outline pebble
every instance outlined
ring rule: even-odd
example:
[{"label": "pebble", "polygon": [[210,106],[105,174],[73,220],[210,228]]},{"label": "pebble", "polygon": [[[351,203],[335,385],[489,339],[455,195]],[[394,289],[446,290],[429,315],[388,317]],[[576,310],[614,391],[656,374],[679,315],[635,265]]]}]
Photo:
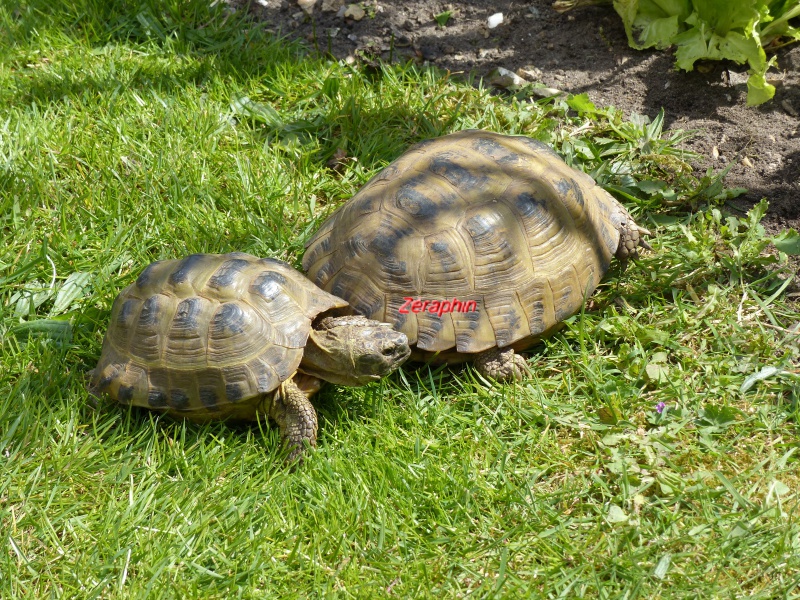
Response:
[{"label": "pebble", "polygon": [[512,86],[521,86],[526,85],[527,81],[515,73],[502,67],[498,67],[489,74],[489,82],[493,85],[504,88],[508,88]]},{"label": "pebble", "polygon": [[781,103],[782,108],[784,109],[786,113],[793,117],[799,116],[797,111],[788,99],[784,99]]},{"label": "pebble", "polygon": [[519,68],[516,72],[517,75],[529,81],[535,81],[540,80],[542,76],[542,71],[535,67],[526,67],[524,68]]},{"label": "pebble", "polygon": [[297,4],[306,15],[312,14],[314,6],[317,0],[297,0]]},{"label": "pebble", "polygon": [[350,4],[346,9],[343,16],[346,18],[350,18],[356,21],[362,20],[366,14],[363,8],[356,4]]},{"label": "pebble", "polygon": [[344,6],[344,0],[322,0],[321,10],[324,12],[335,12]]},{"label": "pebble", "polygon": [[487,18],[487,25],[489,29],[493,29],[503,22],[504,18],[502,13],[496,13]]}]

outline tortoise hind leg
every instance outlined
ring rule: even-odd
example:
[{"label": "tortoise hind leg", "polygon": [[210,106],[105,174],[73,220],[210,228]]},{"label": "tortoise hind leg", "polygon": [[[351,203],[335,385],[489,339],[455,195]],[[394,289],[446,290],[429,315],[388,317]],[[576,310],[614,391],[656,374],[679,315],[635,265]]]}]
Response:
[{"label": "tortoise hind leg", "polygon": [[652,235],[648,230],[638,226],[633,221],[630,216],[622,220],[617,227],[620,234],[620,240],[615,255],[621,262],[626,263],[629,258],[638,258],[638,248],[640,247],[645,249],[652,250],[651,246],[644,239],[643,235]]},{"label": "tortoise hind leg", "polygon": [[280,429],[282,439],[290,450],[287,462],[293,462],[301,457],[305,449],[306,440],[312,447],[316,446],[318,423],[316,411],[308,398],[316,389],[301,383],[308,392],[303,391],[292,378],[282,384],[275,394],[269,416],[276,421]]},{"label": "tortoise hind leg", "polygon": [[493,348],[477,355],[474,361],[474,366],[484,377],[501,382],[520,381],[524,379],[530,374],[530,370],[524,358],[516,353],[510,348],[505,349]]}]

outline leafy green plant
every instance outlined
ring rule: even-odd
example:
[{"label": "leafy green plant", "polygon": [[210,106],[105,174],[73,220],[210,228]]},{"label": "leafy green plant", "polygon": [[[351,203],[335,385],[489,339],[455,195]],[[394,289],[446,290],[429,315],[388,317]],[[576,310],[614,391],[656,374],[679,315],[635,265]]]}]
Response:
[{"label": "leafy green plant", "polygon": [[[623,20],[630,46],[639,49],[654,48],[662,49],[676,45],[676,66],[687,71],[692,70],[696,61],[704,59],[719,60],[727,59],[749,67],[747,104],[754,105],[764,103],[774,97],[775,89],[766,79],[766,71],[775,64],[775,58],[767,59],[764,47],[780,44],[780,38],[788,38],[789,42],[800,40],[800,28],[792,26],[790,21],[800,15],[800,0],[613,0],[614,7]],[[578,6],[611,3],[605,0],[560,0],[553,5],[557,10],[564,11]]]},{"label": "leafy green plant", "polygon": [[434,16],[435,20],[440,27],[445,27],[448,22],[452,16],[454,12],[448,10]]},{"label": "leafy green plant", "polygon": [[800,38],[800,29],[790,26],[789,20],[800,15],[800,0],[748,0],[733,2],[726,0],[615,0],[614,5],[624,22],[630,45],[638,49],[653,47],[660,48],[677,45],[676,62],[679,68],[691,70],[698,59],[728,59],[749,66],[748,93],[747,104],[754,105],[765,102],[774,96],[775,88],[766,82],[766,70],[776,62],[774,58],[767,60],[764,47],[780,37]]}]

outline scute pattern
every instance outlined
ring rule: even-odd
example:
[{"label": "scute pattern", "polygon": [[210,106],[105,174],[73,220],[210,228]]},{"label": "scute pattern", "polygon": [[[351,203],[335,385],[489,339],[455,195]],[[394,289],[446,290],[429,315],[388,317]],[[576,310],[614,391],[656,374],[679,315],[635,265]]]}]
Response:
[{"label": "scute pattern", "polygon": [[347,305],[339,299],[317,288],[288,265],[273,259],[260,259],[242,252],[224,255],[196,254],[180,260],[159,261],[148,266],[133,283],[122,291],[115,301],[99,364],[95,371],[92,385],[99,392],[105,392],[122,403],[169,411],[201,420],[226,416],[252,418],[263,395],[273,391],[293,374],[300,363],[313,319],[322,312]]},{"label": "scute pattern", "polygon": [[[607,270],[620,239],[615,223],[628,212],[587,175],[570,168],[546,145],[530,138],[469,130],[422,142],[407,151],[368,183],[328,219],[308,244],[302,265],[312,282],[348,301],[357,313],[394,324],[416,347],[416,355],[438,351],[440,360],[457,360],[494,347],[524,348],[555,329],[565,317],[576,312]],[[428,300],[476,300],[478,311],[465,313],[399,312],[406,296]]]}]

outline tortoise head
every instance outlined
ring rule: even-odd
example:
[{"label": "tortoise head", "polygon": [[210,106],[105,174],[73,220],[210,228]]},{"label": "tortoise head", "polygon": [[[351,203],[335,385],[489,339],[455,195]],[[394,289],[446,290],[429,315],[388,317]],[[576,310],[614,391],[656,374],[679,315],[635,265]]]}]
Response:
[{"label": "tortoise head", "polygon": [[391,325],[368,319],[361,316],[346,316],[344,317],[327,317],[321,320],[311,332],[305,349],[300,369],[303,372],[333,383],[349,386],[360,386],[378,380],[399,367],[411,354],[406,335],[395,330]]}]

